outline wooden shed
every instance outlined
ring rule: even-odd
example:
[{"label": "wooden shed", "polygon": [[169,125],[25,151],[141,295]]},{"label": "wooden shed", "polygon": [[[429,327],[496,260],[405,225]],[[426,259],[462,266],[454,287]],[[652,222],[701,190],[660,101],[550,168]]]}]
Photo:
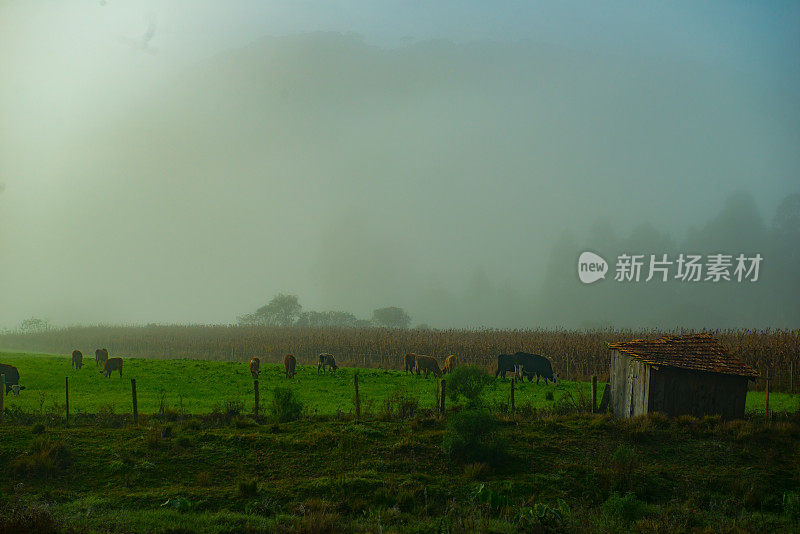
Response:
[{"label": "wooden shed", "polygon": [[748,381],[758,378],[758,371],[733,356],[714,338],[706,333],[680,336],[667,336],[653,340],[636,340],[608,344],[612,352],[610,372],[610,401],[614,415],[623,418],[655,412],[661,412],[671,416],[686,414],[697,416],[718,414],[727,419],[743,417]]}]

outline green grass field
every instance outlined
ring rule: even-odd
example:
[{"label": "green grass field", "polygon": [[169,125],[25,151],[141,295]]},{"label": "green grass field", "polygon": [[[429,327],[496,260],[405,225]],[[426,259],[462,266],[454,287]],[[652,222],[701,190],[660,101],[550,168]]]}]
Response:
[{"label": "green grass field", "polygon": [[[289,386],[306,406],[305,416],[285,424],[224,411],[226,402],[238,400],[246,413],[252,409],[252,379],[245,363],[180,360],[126,359],[123,377],[104,378],[91,361],[80,371],[72,370],[65,356],[0,353],[0,362],[16,365],[27,388],[19,397],[6,397],[7,418],[0,426],[0,534],[23,532],[543,532],[797,532],[800,521],[800,422],[797,396],[772,395],[771,407],[779,413],[770,421],[755,412],[763,407],[763,392],[748,395],[749,416],[744,420],[726,422],[717,417],[670,419],[659,414],[627,420],[549,408],[569,407],[569,400],[589,396],[589,383],[519,384],[516,405],[538,407],[513,416],[498,413],[499,403],[507,402],[511,381],[498,380],[484,394],[490,409],[485,425],[456,423],[470,414],[452,403],[444,419],[431,410],[383,411],[382,403],[400,390],[432,407],[436,382],[394,371],[358,369],[363,418],[353,418],[353,368],[318,376],[316,368],[304,366],[294,380],[285,379],[279,366],[265,365],[260,379],[265,409],[275,386]],[[459,427],[462,438],[487,432],[494,448],[477,456],[449,453],[445,443]],[[130,377],[138,381],[141,423],[134,425],[130,413]],[[67,427],[63,417],[64,376],[70,376],[71,425]],[[171,410],[157,416],[162,397]]]},{"label": "green grass field", "polygon": [[[65,402],[65,377],[69,377],[71,413],[95,413],[99,408],[111,406],[116,413],[131,412],[131,378],[136,378],[139,409],[140,413],[156,413],[160,408],[162,400],[171,409],[182,407],[186,413],[209,413],[215,408],[223,408],[228,401],[243,402],[246,411],[251,410],[254,402],[253,381],[246,362],[225,362],[184,359],[183,360],[125,358],[122,380],[117,373],[106,379],[95,366],[93,358],[85,358],[85,366],[79,371],[71,368],[70,357],[38,354],[0,353],[0,362],[17,366],[21,376],[20,382],[27,387],[18,397],[8,396],[6,402],[8,407],[17,406],[26,411],[40,411]],[[400,372],[369,369],[340,368],[336,373],[318,373],[316,367],[299,365],[296,378],[286,380],[282,366],[262,364],[262,372],[259,379],[262,402],[268,402],[270,392],[275,386],[290,387],[304,404],[308,415],[327,415],[353,412],[353,375],[358,372],[362,411],[380,411],[385,400],[399,390],[417,398],[423,407],[434,407],[437,381]],[[542,380],[538,385],[534,382],[517,383],[515,395],[517,406],[552,407],[555,403],[590,398],[590,384],[563,381],[556,386]],[[800,395],[778,394],[770,395],[770,409],[777,411],[797,411],[800,407]],[[485,392],[488,404],[509,403],[510,380],[499,380]],[[749,392],[747,400],[747,411],[764,411],[764,392]],[[548,392],[552,392],[552,400],[547,399]]]}]

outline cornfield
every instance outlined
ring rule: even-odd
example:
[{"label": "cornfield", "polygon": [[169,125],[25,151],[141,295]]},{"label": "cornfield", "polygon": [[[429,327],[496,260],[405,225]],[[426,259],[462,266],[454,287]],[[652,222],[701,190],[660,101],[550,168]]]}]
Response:
[{"label": "cornfield", "polygon": [[[322,352],[333,353],[341,365],[369,368],[402,369],[403,354],[410,352],[430,355],[442,360],[449,354],[456,354],[461,364],[474,364],[491,371],[497,354],[523,351],[541,354],[552,360],[554,369],[564,378],[571,380],[586,380],[594,374],[601,380],[607,379],[610,352],[604,343],[608,342],[693,333],[689,330],[594,330],[582,331],[560,330],[456,330],[357,328],[311,328],[244,326],[151,326],[142,327],[110,326],[71,327],[30,334],[8,333],[0,336],[0,346],[8,350],[70,354],[75,347],[92,356],[95,348],[107,347],[112,355],[154,358],[188,358],[233,361],[245,361],[256,355],[265,362],[281,363],[285,354],[293,353],[301,364],[315,363],[316,355]],[[800,356],[800,330],[708,330],[735,356],[757,368],[764,377],[769,372],[771,389],[775,391],[796,391]],[[763,389],[766,381],[760,380],[750,386],[754,389]]]}]

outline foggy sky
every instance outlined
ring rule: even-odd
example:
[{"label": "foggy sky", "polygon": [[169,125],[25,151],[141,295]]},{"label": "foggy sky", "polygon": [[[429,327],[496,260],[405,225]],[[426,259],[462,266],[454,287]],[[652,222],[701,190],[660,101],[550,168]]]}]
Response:
[{"label": "foggy sky", "polygon": [[[605,11],[590,3],[437,3],[433,9],[402,2],[369,3],[355,8],[330,2],[247,4],[177,2],[129,3],[110,1],[72,5],[7,1],[0,5],[0,163],[0,325],[10,327],[33,315],[59,323],[229,322],[263,304],[278,292],[297,293],[306,309],[351,311],[365,318],[378,306],[403,305],[417,322],[438,326],[536,326],[546,312],[523,314],[556,299],[543,288],[565,231],[575,234],[575,258],[600,219],[619,235],[629,235],[646,222],[678,243],[716,217],[733,191],[747,191],[765,222],[786,195],[797,192],[800,166],[800,90],[797,4],[675,4],[669,7],[622,1]],[[582,312],[578,292],[559,317],[566,325],[592,321],[602,311]],[[574,278],[574,264],[566,263],[563,270]],[[736,234],[725,245],[737,247]]]}]

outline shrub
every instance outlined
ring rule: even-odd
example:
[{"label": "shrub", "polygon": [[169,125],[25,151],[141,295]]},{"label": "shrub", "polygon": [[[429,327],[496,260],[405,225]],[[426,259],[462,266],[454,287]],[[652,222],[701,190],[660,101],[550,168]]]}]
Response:
[{"label": "shrub", "polygon": [[294,393],[291,389],[278,387],[273,390],[273,398],[271,408],[272,414],[277,422],[287,422],[299,419],[302,413],[303,407],[302,403],[295,398]]},{"label": "shrub", "polygon": [[460,411],[450,417],[444,436],[442,446],[444,452],[453,458],[468,462],[478,462],[497,463],[502,457],[506,448],[506,443],[493,434],[500,424],[492,415],[482,410],[473,409]]},{"label": "shrub", "polygon": [[31,433],[35,435],[41,434],[45,432],[45,427],[42,423],[37,423],[36,425],[35,423],[31,429]]},{"label": "shrub", "polygon": [[474,407],[480,404],[483,391],[488,384],[493,383],[493,379],[482,370],[475,366],[462,366],[456,368],[450,375],[447,381],[447,396],[452,402],[457,402],[459,398],[463,396],[466,400],[468,406]]},{"label": "shrub", "polygon": [[637,499],[633,492],[628,492],[623,496],[616,492],[612,492],[606,501],[601,506],[603,513],[610,517],[627,522],[631,522],[636,521],[644,516],[647,511],[647,504]]},{"label": "shrub", "polygon": [[545,399],[549,401],[553,401],[554,400],[554,396],[553,391],[547,391],[545,395]]}]

